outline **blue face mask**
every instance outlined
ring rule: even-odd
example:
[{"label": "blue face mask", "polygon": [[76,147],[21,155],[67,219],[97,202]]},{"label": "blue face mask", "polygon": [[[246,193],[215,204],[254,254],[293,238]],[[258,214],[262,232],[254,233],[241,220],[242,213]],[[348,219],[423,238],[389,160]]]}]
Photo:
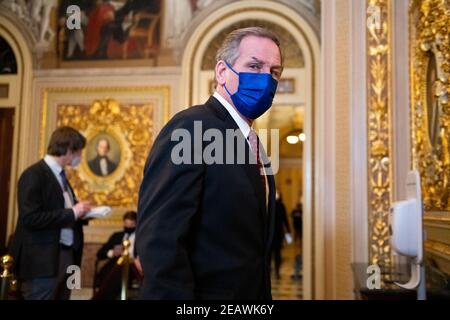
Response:
[{"label": "blue face mask", "polygon": [[227,62],[226,64],[239,78],[238,90],[234,94],[230,94],[225,84],[225,89],[230,96],[235,106],[240,113],[246,117],[253,120],[256,119],[266,112],[271,106],[277,88],[278,82],[273,78],[271,74],[265,73],[257,73],[243,72],[237,73]]}]

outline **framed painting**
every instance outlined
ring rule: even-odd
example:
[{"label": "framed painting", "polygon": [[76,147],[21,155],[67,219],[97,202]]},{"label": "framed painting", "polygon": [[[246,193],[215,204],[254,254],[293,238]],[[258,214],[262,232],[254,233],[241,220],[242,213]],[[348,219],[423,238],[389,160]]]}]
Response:
[{"label": "framed painting", "polygon": [[77,170],[68,170],[68,177],[79,199],[88,200],[95,206],[106,205],[118,208],[133,208],[137,206],[138,191],[142,178],[144,165],[155,136],[168,119],[169,100],[170,92],[169,87],[143,87],[131,88],[127,87],[95,88],[47,88],[44,93],[42,105],[42,113],[40,143],[40,156],[44,155],[49,136],[59,126],[70,126],[80,131],[87,139],[86,147],[83,151],[81,164]]},{"label": "framed painting", "polygon": [[[119,60],[140,59],[148,59],[158,54],[161,40],[162,0],[62,0],[58,8],[58,38],[57,51],[61,61]],[[66,22],[69,17],[67,7],[76,5],[79,9],[79,28],[66,28]]]}]

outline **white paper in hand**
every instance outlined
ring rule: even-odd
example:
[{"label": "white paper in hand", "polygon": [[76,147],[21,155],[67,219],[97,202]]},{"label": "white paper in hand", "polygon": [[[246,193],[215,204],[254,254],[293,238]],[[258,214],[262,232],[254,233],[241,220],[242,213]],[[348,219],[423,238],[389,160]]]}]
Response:
[{"label": "white paper in hand", "polygon": [[99,207],[93,208],[89,213],[88,212],[84,218],[103,218],[111,214],[112,210],[111,207],[105,206],[101,206]]}]

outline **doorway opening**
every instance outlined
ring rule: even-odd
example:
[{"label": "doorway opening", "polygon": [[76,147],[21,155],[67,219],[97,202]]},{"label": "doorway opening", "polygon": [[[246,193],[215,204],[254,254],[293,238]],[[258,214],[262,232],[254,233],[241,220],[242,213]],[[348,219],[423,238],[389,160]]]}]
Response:
[{"label": "doorway opening", "polygon": [[[304,298],[303,287],[303,203],[303,145],[306,140],[306,135],[304,131],[304,105],[273,105],[266,115],[254,122],[255,129],[279,130],[279,157],[278,170],[274,177],[276,182],[277,196],[275,215],[275,229],[272,247],[271,267],[272,287],[272,295],[274,300],[295,300]],[[272,142],[268,142],[268,146],[273,147]]]},{"label": "doorway opening", "polygon": [[14,139],[14,125],[15,117],[14,98],[17,85],[18,75],[18,66],[15,53],[7,40],[0,36],[0,255],[6,253],[9,240],[7,236],[9,219],[10,205],[11,180],[13,147]]},{"label": "doorway opening", "polygon": [[11,181],[12,157],[13,151],[14,123],[15,108],[0,108],[0,184],[0,255],[3,255],[6,251],[8,243],[7,234],[8,217],[9,209],[9,197]]}]

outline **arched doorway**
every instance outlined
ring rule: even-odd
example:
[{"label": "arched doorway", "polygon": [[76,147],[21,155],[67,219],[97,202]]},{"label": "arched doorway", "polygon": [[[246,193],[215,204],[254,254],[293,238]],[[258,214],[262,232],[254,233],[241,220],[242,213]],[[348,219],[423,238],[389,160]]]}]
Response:
[{"label": "arched doorway", "polygon": [[[262,25],[267,24],[279,29],[295,42],[301,53],[297,68],[287,68],[284,74],[297,79],[299,90],[288,95],[277,95],[272,109],[277,113],[282,114],[296,108],[303,114],[302,132],[308,137],[303,144],[301,180],[302,180],[303,212],[303,297],[308,300],[315,297],[314,289],[317,267],[323,267],[323,257],[322,242],[315,240],[324,236],[315,232],[318,214],[315,210],[315,199],[320,199],[320,189],[316,187],[317,172],[323,172],[320,161],[315,156],[315,144],[321,143],[321,137],[317,136],[316,114],[321,114],[321,106],[318,97],[320,79],[320,47],[318,38],[311,27],[298,12],[283,4],[270,1],[241,1],[228,4],[211,12],[198,24],[193,24],[193,31],[188,34],[182,60],[182,88],[181,96],[186,106],[202,103],[211,92],[211,80],[214,74],[211,68],[211,54],[214,50],[214,43],[230,29],[255,23]],[[267,125],[271,118],[270,112],[266,119],[261,120]]]},{"label": "arched doorway", "polygon": [[20,80],[17,71],[17,60],[13,50],[9,44],[4,38],[0,37],[0,129],[0,161],[0,250],[0,254],[4,253],[9,242],[6,233],[10,203],[9,199],[11,180],[12,153],[14,132],[15,103],[16,97],[13,92]]},{"label": "arched doorway", "polygon": [[31,51],[28,46],[32,44],[31,36],[10,17],[7,12],[0,12],[0,49],[7,59],[2,61],[0,69],[0,151],[2,155],[0,166],[1,173],[0,182],[1,202],[0,223],[4,228],[0,231],[0,246],[6,246],[15,226],[17,218],[16,191],[16,183],[19,173],[28,165],[29,145],[28,140],[31,138],[25,135],[31,123],[31,86],[32,82],[33,62]]}]

